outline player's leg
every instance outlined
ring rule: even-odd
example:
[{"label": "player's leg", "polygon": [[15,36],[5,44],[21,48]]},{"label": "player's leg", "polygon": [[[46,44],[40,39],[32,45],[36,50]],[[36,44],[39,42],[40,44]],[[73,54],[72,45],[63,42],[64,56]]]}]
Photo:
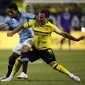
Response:
[{"label": "player's leg", "polygon": [[[13,48],[12,55],[9,59],[8,69],[9,68],[10,69],[12,65],[12,67],[13,69],[13,67],[17,58],[20,56],[21,52],[22,45],[23,44],[19,43]],[[10,73],[11,73],[12,69],[11,69]]]},{"label": "player's leg", "polygon": [[[20,57],[16,61],[14,65],[11,74],[8,78],[1,80],[2,82],[5,82],[5,81],[11,81],[16,73],[17,73],[18,70],[19,70],[20,66],[21,66],[22,62],[21,62],[21,58]],[[36,52],[33,50],[33,51],[28,51],[28,57],[29,57],[29,59],[31,62],[33,62],[39,59],[39,56],[38,55],[36,55]],[[26,75],[25,74],[22,74],[24,76],[23,78],[26,78]],[[37,54],[39,54],[39,52],[37,52]],[[37,56],[37,57],[36,56]],[[19,77],[20,78],[20,77]],[[22,77],[21,78],[22,78]]]},{"label": "player's leg", "polygon": [[69,50],[71,50],[71,40],[68,40]]},{"label": "player's leg", "polygon": [[[29,61],[33,62],[39,59],[40,57],[39,56],[39,52],[35,50],[38,50],[36,49],[32,49],[32,50],[27,52],[27,56],[29,59]],[[27,78],[27,74],[23,72],[18,76],[17,77],[17,78],[22,79],[26,79]]]},{"label": "player's leg", "polygon": [[21,58],[19,56],[16,60],[16,61],[14,65],[11,73],[9,77],[6,78],[1,80],[2,82],[7,81],[11,81],[14,77],[15,75],[18,71],[21,66],[22,62],[21,63]]},{"label": "player's leg", "polygon": [[81,81],[79,77],[76,76],[70,72],[63,66],[59,64],[56,63],[56,61],[52,61],[51,63],[50,61],[50,64],[52,67],[53,68],[56,70],[58,70],[58,71],[66,74],[72,79],[76,81]]},{"label": "player's leg", "polygon": [[7,76],[2,77],[0,80],[5,78],[9,77],[10,74],[12,70],[14,63],[15,65],[15,61],[20,55],[22,46],[21,43],[18,43],[14,48],[11,55],[10,54],[8,65],[8,71],[6,75]]},{"label": "player's leg", "polygon": [[16,60],[20,55],[14,52],[13,52],[9,58],[8,69],[8,71],[6,77],[9,77],[10,74],[14,65]]},{"label": "player's leg", "polygon": [[[62,66],[56,63],[55,55],[54,54],[52,49],[47,49],[49,50],[44,51],[44,53],[42,52],[41,54],[43,55],[41,55],[43,60],[48,64],[50,64],[53,68],[66,74],[69,75],[70,72],[67,70]],[[59,69],[60,68],[62,69]]]},{"label": "player's leg", "polygon": [[7,76],[8,78],[10,74],[14,65],[16,58],[20,56],[16,53],[14,52],[13,51],[9,58],[8,66],[8,70],[5,76],[1,77],[0,80],[3,79],[7,78]]},{"label": "player's leg", "polygon": [[12,70],[11,75],[13,75],[14,76],[18,71],[22,64],[21,59],[19,56],[18,58],[17,58]]},{"label": "player's leg", "polygon": [[62,38],[60,42],[60,51],[62,48],[62,46],[65,40],[65,38]]},{"label": "player's leg", "polygon": [[[75,81],[80,81],[80,78],[74,75],[70,72],[65,67],[59,64],[56,62],[55,56],[53,52],[52,49],[48,49],[47,52],[45,51],[44,53],[43,52],[41,56],[42,56],[42,58],[47,64],[50,64],[51,67],[54,69],[65,74],[68,75],[70,78],[74,79]],[[42,55],[43,55],[43,56]]]},{"label": "player's leg", "polygon": [[[71,40],[69,38],[68,41],[69,50],[71,50]],[[70,29],[69,27],[67,33],[71,34],[70,33]]]},{"label": "player's leg", "polygon": [[22,47],[21,57],[22,63],[22,71],[20,75],[16,77],[21,78],[25,78],[23,79],[28,78],[27,73],[27,68],[29,59],[28,54],[28,53],[31,49],[31,47],[33,43],[33,38],[28,38],[30,39],[27,39],[24,43]]}]

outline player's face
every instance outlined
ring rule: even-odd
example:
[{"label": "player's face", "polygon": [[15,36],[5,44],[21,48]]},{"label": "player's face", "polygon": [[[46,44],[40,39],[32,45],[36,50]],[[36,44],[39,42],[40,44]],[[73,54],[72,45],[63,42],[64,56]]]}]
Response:
[{"label": "player's face", "polygon": [[30,12],[30,7],[26,6],[28,7],[25,8],[26,12]]},{"label": "player's face", "polygon": [[38,15],[38,19],[42,25],[46,23],[47,18],[45,18],[45,14],[43,13],[39,13]]},{"label": "player's face", "polygon": [[17,17],[18,13],[18,12],[13,9],[7,9],[7,13],[10,17],[14,18]]}]

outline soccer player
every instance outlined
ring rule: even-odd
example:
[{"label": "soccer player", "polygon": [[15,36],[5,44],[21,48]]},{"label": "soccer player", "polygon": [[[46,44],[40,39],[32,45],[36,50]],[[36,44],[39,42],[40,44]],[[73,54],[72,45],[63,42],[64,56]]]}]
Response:
[{"label": "soccer player", "polygon": [[[70,34],[71,30],[71,14],[68,7],[64,7],[63,11],[61,12],[59,16],[60,20],[60,26],[64,32],[66,32]],[[65,40],[65,38],[62,38],[60,42],[60,51],[62,48],[62,46]],[[71,40],[69,38],[68,41],[69,51],[71,48]]]},{"label": "soccer player", "polygon": [[25,10],[26,12],[30,13],[31,9],[32,8],[28,5],[26,5]]},{"label": "soccer player", "polygon": [[[32,29],[31,28],[27,29],[22,29],[22,30],[18,32],[20,39],[20,40],[17,44],[13,49],[11,54],[9,58],[8,67],[8,71],[6,75],[6,76],[1,77],[0,80],[4,78],[10,77],[9,76],[11,72],[16,59],[17,58],[21,55],[22,62],[22,63],[24,67],[24,62],[28,63],[26,62],[28,62],[28,58],[26,58],[27,56],[25,56],[25,55],[26,55],[28,50],[31,50],[31,47],[33,40],[34,35]],[[16,29],[15,28],[21,25],[29,20],[29,21],[35,18],[35,15],[31,13],[26,13],[28,12],[21,13],[18,9],[18,7],[16,3],[10,3],[7,8],[8,17],[6,19],[3,24],[0,24],[0,29],[3,29],[5,27]],[[27,78],[28,77],[26,73],[26,69],[24,70],[23,68],[23,75],[25,75],[21,77]],[[22,54],[21,53],[21,51],[23,51]],[[26,57],[23,57],[24,54],[24,56]],[[25,66],[27,69],[26,65]]]},{"label": "soccer player", "polygon": [[16,33],[24,28],[25,29],[28,27],[32,27],[32,28],[34,32],[34,41],[33,50],[29,51],[28,52],[28,57],[31,62],[32,62],[40,58],[41,58],[54,69],[59,71],[60,72],[64,73],[70,77],[72,79],[76,81],[81,81],[79,77],[76,76],[70,72],[64,67],[62,65],[58,64],[55,58],[55,56],[52,49],[51,48],[51,42],[50,38],[51,34],[53,31],[60,35],[61,35],[66,38],[76,41],[79,41],[84,39],[85,37],[85,36],[82,36],[78,38],[76,38],[72,36],[67,33],[62,31],[59,29],[58,28],[58,27],[48,21],[49,15],[50,17],[50,12],[46,9],[42,9],[44,10],[41,10],[36,18],[37,19],[26,23],[25,23],[14,30],[10,32],[7,33],[7,35],[11,37],[12,36]]}]

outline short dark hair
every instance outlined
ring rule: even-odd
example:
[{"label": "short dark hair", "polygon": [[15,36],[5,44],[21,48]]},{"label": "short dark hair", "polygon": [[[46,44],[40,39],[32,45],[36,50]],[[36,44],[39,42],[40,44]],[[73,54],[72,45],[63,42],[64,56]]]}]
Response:
[{"label": "short dark hair", "polygon": [[30,7],[30,5],[26,5],[26,7]]},{"label": "short dark hair", "polygon": [[18,11],[18,7],[16,3],[10,3],[7,8],[16,10],[17,11]]},{"label": "short dark hair", "polygon": [[44,13],[46,18],[49,18],[50,14],[49,10],[47,9],[42,9],[40,13]]}]

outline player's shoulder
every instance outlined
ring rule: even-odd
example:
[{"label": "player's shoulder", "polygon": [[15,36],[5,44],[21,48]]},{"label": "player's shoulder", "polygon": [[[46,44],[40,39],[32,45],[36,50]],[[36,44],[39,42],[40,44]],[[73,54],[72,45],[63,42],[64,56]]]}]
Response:
[{"label": "player's shoulder", "polygon": [[4,20],[5,21],[6,21],[10,22],[12,18],[8,16],[6,16]]},{"label": "player's shoulder", "polygon": [[35,17],[35,14],[34,14],[30,12],[31,13],[25,12],[20,13],[23,15],[21,16],[28,17],[28,15],[31,19],[31,17]]},{"label": "player's shoulder", "polygon": [[47,25],[50,26],[56,26],[54,24],[49,21],[48,21]]},{"label": "player's shoulder", "polygon": [[7,16],[4,18],[10,20],[12,18],[9,16]]},{"label": "player's shoulder", "polygon": [[30,20],[29,23],[33,24],[37,21],[33,19],[34,20]]}]

